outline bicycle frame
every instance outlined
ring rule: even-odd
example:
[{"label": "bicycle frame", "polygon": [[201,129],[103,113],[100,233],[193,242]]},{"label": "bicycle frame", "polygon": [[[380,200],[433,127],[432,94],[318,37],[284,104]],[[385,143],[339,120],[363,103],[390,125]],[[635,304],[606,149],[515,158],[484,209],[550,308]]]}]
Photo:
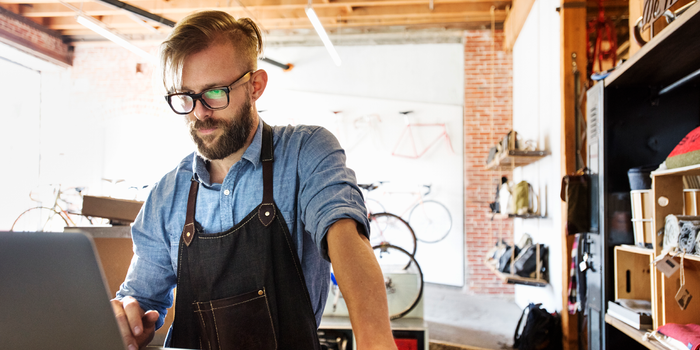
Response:
[{"label": "bicycle frame", "polygon": [[414,191],[385,191],[381,193],[392,195],[393,194],[404,194],[413,196],[413,201],[402,211],[398,215],[403,218],[413,207],[419,204],[422,204],[424,200],[424,197],[430,194],[432,185],[421,185],[428,190],[424,192],[418,190]]},{"label": "bicycle frame", "polygon": [[[418,124],[408,123],[401,134],[392,152],[392,156],[404,157],[405,158],[416,159],[422,157],[426,152],[443,138],[444,138],[448,145],[451,152],[454,153],[448,133],[445,124],[424,124],[420,123]],[[413,133],[413,127],[441,127],[443,131],[423,149],[419,153],[416,148],[415,139]],[[405,135],[408,135],[408,139],[410,142],[413,153],[411,154],[402,154],[397,152],[397,151],[403,140]]]}]

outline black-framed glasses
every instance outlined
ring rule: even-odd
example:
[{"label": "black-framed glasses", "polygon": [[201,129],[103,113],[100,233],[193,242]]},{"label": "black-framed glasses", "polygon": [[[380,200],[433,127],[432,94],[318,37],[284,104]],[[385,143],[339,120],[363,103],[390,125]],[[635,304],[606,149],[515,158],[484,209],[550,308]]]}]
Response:
[{"label": "black-framed glasses", "polygon": [[228,86],[219,87],[215,87],[205,90],[198,94],[188,93],[175,93],[167,94],[165,98],[171,108],[175,113],[183,115],[191,113],[193,111],[198,100],[207,108],[211,110],[219,110],[228,107],[230,99],[229,94],[234,88],[247,82],[255,71],[248,71]]}]

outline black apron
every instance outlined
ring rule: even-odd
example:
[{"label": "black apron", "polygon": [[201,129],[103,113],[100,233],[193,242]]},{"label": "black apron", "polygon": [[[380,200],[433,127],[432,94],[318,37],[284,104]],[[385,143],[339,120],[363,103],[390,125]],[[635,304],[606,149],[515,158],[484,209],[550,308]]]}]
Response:
[{"label": "black apron", "polygon": [[273,140],[271,127],[263,122],[261,161],[263,165],[263,202],[234,227],[222,233],[203,235],[194,219],[198,182],[193,179],[189,194],[186,220],[179,246],[175,317],[173,322],[171,347],[199,349],[320,349],[315,318],[300,263],[285,222],[273,199]]}]

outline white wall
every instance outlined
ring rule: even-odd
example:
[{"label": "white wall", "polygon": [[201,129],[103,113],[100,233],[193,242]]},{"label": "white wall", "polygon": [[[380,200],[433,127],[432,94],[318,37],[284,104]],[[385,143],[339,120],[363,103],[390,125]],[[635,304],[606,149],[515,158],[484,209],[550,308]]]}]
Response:
[{"label": "white wall", "polygon": [[15,219],[26,209],[35,204],[30,199],[28,189],[37,183],[40,173],[39,167],[41,143],[39,128],[40,128],[41,76],[39,72],[20,65],[15,62],[0,58],[0,94],[0,104],[3,110],[0,114],[1,129],[0,134],[0,162],[4,168],[0,175],[1,198],[0,203],[0,230],[6,230],[11,227]]},{"label": "white wall", "polygon": [[416,44],[394,45],[352,46],[336,46],[343,65],[337,68],[323,46],[307,47],[283,47],[265,48],[264,55],[281,63],[293,63],[295,68],[287,72],[261,61],[259,68],[265,69],[270,75],[271,88],[323,93],[349,96],[452,105],[463,105],[464,95],[463,65],[464,65],[463,44]]},{"label": "white wall", "polygon": [[513,127],[523,138],[536,141],[538,148],[550,151],[551,155],[530,165],[516,169],[513,175],[516,182],[523,180],[530,182],[539,194],[541,203],[546,212],[546,219],[516,219],[514,229],[516,243],[525,232],[531,235],[534,242],[546,244],[549,248],[549,284],[545,287],[515,286],[515,303],[524,308],[529,302],[542,303],[549,311],[562,310],[562,233],[561,201],[559,195],[561,178],[560,173],[561,108],[560,69],[560,18],[556,9],[560,4],[557,0],[536,0],[513,49]]},{"label": "white wall", "polygon": [[[463,44],[430,44],[347,46],[336,47],[344,63],[337,68],[323,47],[279,47],[266,49],[265,55],[280,62],[294,64],[294,68],[287,72],[263,62],[258,65],[269,73],[269,86],[258,104],[263,118],[276,119],[274,123],[306,123],[321,124],[338,133],[340,141],[351,144],[362,138],[362,146],[350,146],[348,162],[357,173],[360,182],[383,180],[413,184],[432,183],[434,196],[449,207],[453,218],[453,228],[447,240],[435,245],[419,245],[417,255],[424,266],[426,281],[455,285],[464,284],[463,181],[462,164]],[[75,78],[78,74],[70,69],[42,73],[42,137],[43,142],[41,167],[47,176],[39,180],[43,183],[58,182],[64,184],[89,186],[93,195],[117,195],[101,178],[124,179],[131,185],[151,184],[177,165],[180,159],[193,149],[181,118],[172,114],[154,87],[153,95],[143,94],[142,100],[154,100],[156,107],[145,109],[134,108],[129,101],[120,102],[120,95],[104,101],[107,96],[90,97],[89,91],[98,85],[92,78]],[[391,148],[396,142],[404,122],[398,111],[414,110],[412,122],[438,122],[447,124],[454,154],[443,141],[418,160],[404,160],[389,156]],[[383,121],[365,135],[347,127],[353,120],[373,114],[379,115]],[[138,61],[128,52],[118,64],[131,67]],[[416,137],[431,137],[432,129]],[[340,116],[333,115],[332,110],[343,110]],[[377,142],[383,143],[386,148],[376,148]],[[361,153],[375,155],[368,158]]]},{"label": "white wall", "polygon": [[[452,230],[445,240],[434,244],[418,243],[416,258],[423,269],[425,281],[458,286],[464,285],[464,262],[462,142],[463,95],[463,44],[414,44],[408,45],[343,46],[336,47],[344,63],[337,68],[323,47],[282,47],[265,49],[266,56],[280,62],[294,64],[293,70],[286,72],[265,62],[258,65],[269,73],[269,86],[257,105],[263,119],[279,124],[314,124],[324,126],[336,134],[347,152],[349,166],[356,172],[359,182],[391,181],[394,191],[420,190],[421,184],[433,184],[430,199],[438,200],[449,208],[453,220]],[[412,123],[444,123],[451,141],[451,151],[444,140],[428,150],[425,155],[417,159],[396,158],[391,155],[405,125],[404,118],[398,111],[415,111],[408,117]],[[371,195],[386,205],[387,210],[401,215],[413,200],[412,196],[376,192]],[[415,133],[418,149],[428,146],[428,141],[440,134],[440,128],[422,128]],[[398,147],[403,154],[408,151],[406,143]],[[364,125],[357,127],[356,119]]]}]

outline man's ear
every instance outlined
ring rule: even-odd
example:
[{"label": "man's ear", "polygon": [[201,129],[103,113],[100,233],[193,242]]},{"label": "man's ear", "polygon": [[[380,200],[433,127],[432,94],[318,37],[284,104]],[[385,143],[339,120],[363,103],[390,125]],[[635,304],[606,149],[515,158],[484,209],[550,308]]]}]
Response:
[{"label": "man's ear", "polygon": [[268,79],[268,76],[265,70],[259,68],[253,75],[251,79],[253,88],[251,96],[253,101],[255,101],[261,97],[266,87]]}]

